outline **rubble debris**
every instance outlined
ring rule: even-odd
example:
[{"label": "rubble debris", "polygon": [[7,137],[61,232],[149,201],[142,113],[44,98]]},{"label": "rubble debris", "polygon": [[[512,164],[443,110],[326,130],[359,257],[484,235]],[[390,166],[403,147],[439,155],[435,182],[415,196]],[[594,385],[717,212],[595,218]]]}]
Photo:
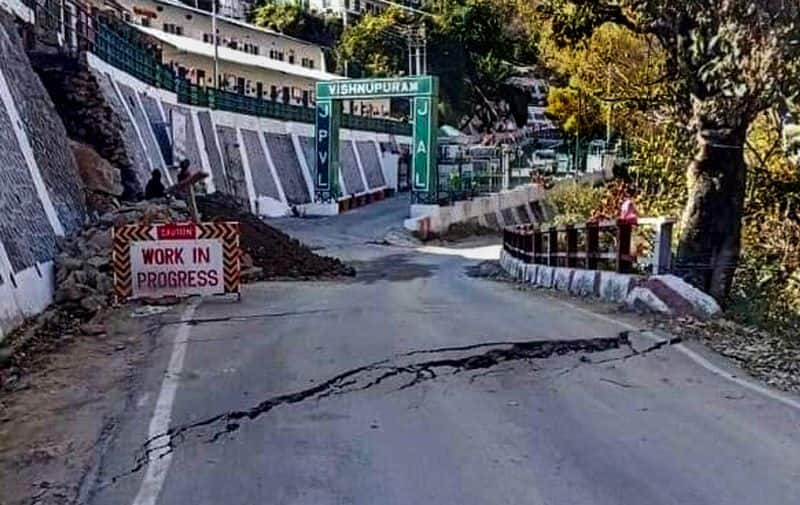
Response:
[{"label": "rubble debris", "polygon": [[240,222],[240,245],[244,254],[242,258],[242,276],[244,282],[269,279],[321,279],[355,275],[354,269],[344,264],[338,259],[317,255],[308,247],[266,223],[255,215],[243,209],[233,197],[216,193],[197,197],[198,207],[203,219],[208,221],[229,220]]},{"label": "rubble debris", "polygon": [[104,310],[111,306],[113,290],[113,275],[111,261],[112,239],[111,225],[138,222],[163,222],[184,221],[189,218],[185,202],[163,200],[127,204],[101,216],[94,222],[72,237],[58,240],[59,251],[55,259],[55,283],[54,304],[41,314],[30,320],[7,336],[0,346],[0,356],[5,356],[0,365],[0,387],[14,384],[20,373],[30,366],[35,357],[54,351],[63,344],[79,336],[101,337],[106,333],[101,321]]},{"label": "rubble debris", "polygon": [[140,222],[148,223],[184,221],[189,218],[184,201],[148,201],[124,205],[113,211],[102,215],[94,225],[87,227],[80,233],[68,239],[61,240],[59,244],[60,251],[55,260],[56,285],[55,302],[63,309],[73,311],[85,317],[91,317],[109,304],[113,289],[113,275],[111,261],[112,239],[112,226]]},{"label": "rubble debris", "polygon": [[114,167],[110,162],[103,158],[91,147],[85,144],[73,141],[70,141],[70,147],[72,151],[79,169],[79,173],[86,189],[117,197],[121,196],[124,189],[122,185],[120,171]]}]

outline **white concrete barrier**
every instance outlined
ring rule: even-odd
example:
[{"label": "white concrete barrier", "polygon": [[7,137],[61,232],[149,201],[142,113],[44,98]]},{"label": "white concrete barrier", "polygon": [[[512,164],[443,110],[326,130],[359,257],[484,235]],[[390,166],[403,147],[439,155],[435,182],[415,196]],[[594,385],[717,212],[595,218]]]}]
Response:
[{"label": "white concrete barrier", "polygon": [[713,298],[677,277],[669,275],[656,275],[646,278],[634,275],[611,272],[528,264],[512,256],[503,249],[500,256],[500,265],[513,280],[545,288],[549,288],[583,297],[596,297],[608,302],[622,304],[629,309],[678,316],[688,315],[703,319],[716,316],[721,312],[719,306]]}]

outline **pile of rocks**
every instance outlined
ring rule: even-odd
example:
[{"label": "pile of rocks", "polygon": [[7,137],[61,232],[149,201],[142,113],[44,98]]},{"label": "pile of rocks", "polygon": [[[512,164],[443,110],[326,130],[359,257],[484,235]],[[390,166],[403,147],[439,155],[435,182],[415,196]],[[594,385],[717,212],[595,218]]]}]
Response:
[{"label": "pile of rocks", "polygon": [[189,218],[186,202],[174,200],[157,202],[147,201],[122,206],[115,210],[102,215],[95,225],[85,228],[83,232],[71,238],[60,242],[60,251],[55,260],[56,274],[56,284],[55,301],[58,305],[82,311],[88,315],[92,315],[108,304],[109,298],[113,292],[113,275],[111,262],[112,240],[111,227],[132,223],[154,223],[184,221]]}]

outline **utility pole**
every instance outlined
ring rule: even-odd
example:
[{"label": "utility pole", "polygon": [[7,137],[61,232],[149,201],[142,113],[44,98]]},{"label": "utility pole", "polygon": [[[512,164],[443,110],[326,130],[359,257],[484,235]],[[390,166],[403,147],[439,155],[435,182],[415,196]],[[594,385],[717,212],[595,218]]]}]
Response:
[{"label": "utility pole", "polygon": [[578,88],[578,102],[579,107],[578,114],[578,119],[576,127],[576,135],[575,158],[575,176],[577,176],[579,171],[580,165],[580,131],[582,115],[582,90]]},{"label": "utility pole", "polygon": [[[345,10],[342,17],[343,21],[343,30],[342,34],[346,32],[348,27],[348,18],[349,14],[346,9]],[[345,59],[343,63],[344,65],[344,77],[348,77],[349,76],[349,72],[348,71],[349,63],[347,59]]]},{"label": "utility pole", "polygon": [[[610,151],[611,134],[612,116],[612,112],[613,102],[607,101],[607,110],[606,133],[606,151]],[[607,85],[606,94],[607,100],[610,98],[611,90],[611,69],[610,65],[607,69]]]},{"label": "utility pole", "polygon": [[405,35],[407,40],[408,52],[409,53],[408,60],[409,75],[427,75],[427,39],[424,24],[420,27],[414,27],[410,26],[405,28]]},{"label": "utility pole", "polygon": [[218,53],[219,37],[217,23],[217,4],[218,0],[212,0],[212,33],[214,48],[214,60],[213,64],[214,72],[214,78],[215,88],[219,91],[219,70]]}]

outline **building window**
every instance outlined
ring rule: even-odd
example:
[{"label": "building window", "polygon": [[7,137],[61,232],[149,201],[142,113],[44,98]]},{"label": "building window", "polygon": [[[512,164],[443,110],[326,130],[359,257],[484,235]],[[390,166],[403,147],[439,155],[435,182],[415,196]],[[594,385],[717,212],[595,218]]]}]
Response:
[{"label": "building window", "polygon": [[214,43],[213,42],[213,35],[210,33],[204,33],[203,36],[203,42],[210,44]]},{"label": "building window", "polygon": [[150,18],[146,17],[142,17],[141,20],[141,26],[146,27],[151,27]]},{"label": "building window", "polygon": [[289,103],[290,99],[290,88],[285,86],[282,89],[282,101],[285,103]]},{"label": "building window", "polygon": [[295,63],[295,55],[293,50],[290,50],[288,56],[288,63],[293,64]]},{"label": "building window", "polygon": [[302,94],[302,104],[307,107],[309,104],[309,92],[308,90],[304,90]]},{"label": "building window", "polygon": [[273,84],[270,88],[270,97],[273,101],[277,100],[278,94],[277,87],[274,85]]},{"label": "building window", "polygon": [[263,83],[261,82],[256,82],[256,96],[259,98],[263,98],[264,91],[263,88]]},{"label": "building window", "polygon": [[164,23],[163,26],[163,31],[169,33],[178,35],[182,35],[183,33],[182,27],[178,25],[171,23]]}]

